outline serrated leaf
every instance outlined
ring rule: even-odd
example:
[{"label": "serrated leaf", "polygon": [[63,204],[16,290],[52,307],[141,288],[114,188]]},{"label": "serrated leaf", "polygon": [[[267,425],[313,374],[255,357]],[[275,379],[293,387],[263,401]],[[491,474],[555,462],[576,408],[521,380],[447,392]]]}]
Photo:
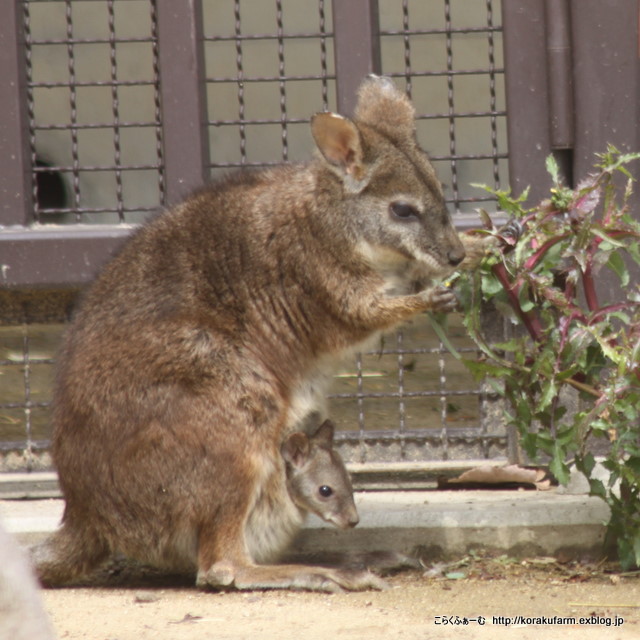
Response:
[{"label": "serrated leaf", "polygon": [[592,227],[591,232],[596,236],[600,238],[605,242],[614,247],[620,248],[624,248],[626,246],[624,242],[615,239],[608,235],[603,231],[596,227]]},{"label": "serrated leaf", "polygon": [[463,359],[461,355],[455,348],[450,341],[443,325],[436,317],[433,313],[428,313],[429,323],[442,344],[455,359],[459,360]]},{"label": "serrated leaf", "polygon": [[631,456],[626,460],[625,465],[629,468],[640,477],[640,457],[635,456]]},{"label": "serrated leaf", "polygon": [[581,469],[587,478],[591,476],[596,463],[593,453],[589,452],[580,459],[580,465]]},{"label": "serrated leaf", "polygon": [[607,263],[607,267],[616,273],[616,274],[620,280],[622,286],[625,287],[629,284],[630,278],[628,270],[621,255],[615,252],[610,255]]},{"label": "serrated leaf", "polygon": [[547,156],[545,161],[546,169],[550,175],[554,184],[559,185],[559,168],[556,160],[554,156],[551,154]]},{"label": "serrated leaf", "polygon": [[603,482],[601,480],[594,478],[589,478],[590,491],[590,495],[596,496],[602,498],[600,499],[606,500],[607,496],[607,492]]},{"label": "serrated leaf", "polygon": [[556,442],[554,449],[554,454],[549,466],[550,470],[560,484],[567,485],[570,478],[570,474],[568,466],[564,460],[564,453]]},{"label": "serrated leaf", "polygon": [[481,283],[481,287],[483,295],[487,298],[490,298],[495,295],[503,291],[503,286],[497,278],[491,274],[482,274]]},{"label": "serrated leaf", "polygon": [[556,384],[554,380],[549,381],[544,383],[543,388],[538,405],[536,408],[537,412],[542,411],[547,408],[558,394],[558,389]]}]

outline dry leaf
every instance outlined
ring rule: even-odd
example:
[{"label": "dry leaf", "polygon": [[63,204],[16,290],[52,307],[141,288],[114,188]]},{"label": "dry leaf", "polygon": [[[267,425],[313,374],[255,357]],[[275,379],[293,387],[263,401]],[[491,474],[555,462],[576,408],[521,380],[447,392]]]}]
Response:
[{"label": "dry leaf", "polygon": [[548,490],[551,486],[551,482],[546,476],[546,472],[542,469],[536,469],[524,468],[517,465],[497,466],[483,465],[464,472],[456,478],[448,480],[449,483],[466,483],[489,484],[493,485],[498,484],[514,483],[525,484],[532,484],[539,490]]}]

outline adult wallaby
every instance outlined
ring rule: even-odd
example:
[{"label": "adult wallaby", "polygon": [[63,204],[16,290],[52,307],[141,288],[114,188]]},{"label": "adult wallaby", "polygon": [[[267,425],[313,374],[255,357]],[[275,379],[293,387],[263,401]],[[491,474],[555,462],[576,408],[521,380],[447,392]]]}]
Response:
[{"label": "adult wallaby", "polygon": [[53,454],[66,504],[62,528],[48,546],[35,552],[40,578],[48,585],[63,583],[83,573],[115,550],[151,564],[196,566],[199,586],[250,588],[360,589],[380,586],[371,573],[258,564],[269,560],[271,544],[259,541],[287,520],[295,502],[287,490],[282,445],[292,431],[314,432],[324,416],[324,393],[335,367],[366,340],[422,311],[455,307],[454,293],[429,282],[462,266],[468,244],[468,263],[485,250],[481,241],[457,236],[447,211],[440,182],[415,137],[414,108],[390,80],[373,77],[363,82],[353,120],[329,112],[313,116],[310,127],[319,152],[311,162],[234,175],[206,188],[143,227],[105,269],[83,299],[59,355],[53,414]]}]

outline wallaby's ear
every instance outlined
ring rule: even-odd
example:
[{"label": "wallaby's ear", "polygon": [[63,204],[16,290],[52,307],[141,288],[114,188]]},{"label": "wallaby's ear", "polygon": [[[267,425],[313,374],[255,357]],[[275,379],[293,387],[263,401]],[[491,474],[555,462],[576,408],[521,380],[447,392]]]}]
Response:
[{"label": "wallaby's ear", "polygon": [[318,113],[311,118],[311,131],[317,146],[325,159],[338,175],[342,177],[348,191],[357,193],[365,187],[367,182],[367,174],[363,160],[363,153],[359,131],[353,122],[342,116],[332,113]]},{"label": "wallaby's ear", "polygon": [[281,446],[281,454],[286,462],[297,468],[302,467],[308,459],[310,451],[310,441],[306,434],[299,432],[294,432],[285,439]]},{"label": "wallaby's ear", "polygon": [[382,132],[392,139],[415,135],[415,109],[405,93],[399,90],[392,80],[386,77],[371,75],[359,86],[357,105],[355,109],[354,119]]},{"label": "wallaby's ear", "polygon": [[325,420],[311,438],[320,446],[327,448],[331,448],[333,444],[334,433],[335,429],[334,424],[329,420]]}]

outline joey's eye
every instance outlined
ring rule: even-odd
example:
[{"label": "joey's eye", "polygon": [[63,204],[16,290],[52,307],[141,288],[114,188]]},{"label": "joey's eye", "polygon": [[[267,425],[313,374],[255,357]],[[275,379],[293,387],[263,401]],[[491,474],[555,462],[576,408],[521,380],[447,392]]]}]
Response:
[{"label": "joey's eye", "polygon": [[327,485],[323,485],[319,487],[319,493],[323,498],[327,498],[331,496],[333,493],[333,489]]},{"label": "joey's eye", "polygon": [[392,217],[402,221],[410,221],[418,219],[419,213],[415,207],[405,202],[394,202],[390,204],[390,210]]}]

